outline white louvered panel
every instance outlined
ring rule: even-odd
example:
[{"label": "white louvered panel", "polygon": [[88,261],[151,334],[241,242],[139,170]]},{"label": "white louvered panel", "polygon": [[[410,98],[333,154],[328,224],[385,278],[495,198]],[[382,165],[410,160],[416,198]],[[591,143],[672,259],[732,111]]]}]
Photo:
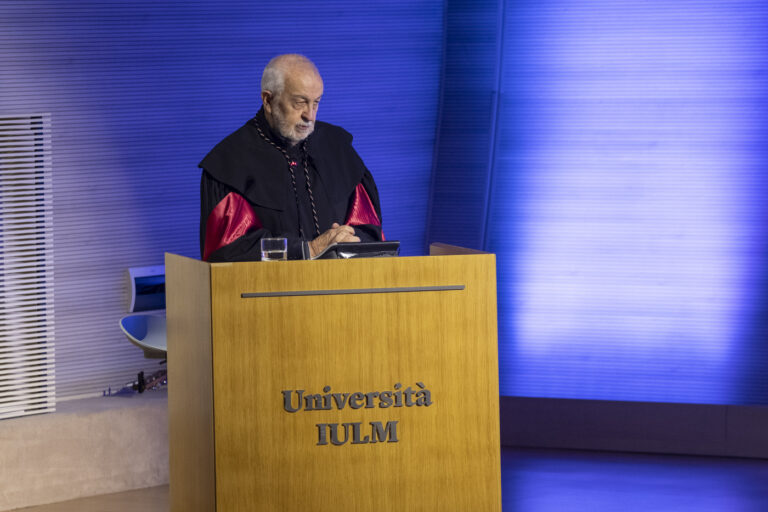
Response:
[{"label": "white louvered panel", "polygon": [[0,311],[0,419],[53,411],[55,407],[53,285],[53,251],[50,114],[36,114],[27,116],[17,115],[0,117],[0,300],[2,304]]},{"label": "white louvered panel", "polygon": [[[37,328],[38,321],[33,321],[22,333],[20,328],[12,326],[10,321],[6,323],[10,326],[1,330],[0,331],[0,335],[14,335],[14,339],[19,343],[27,343],[36,342],[41,334],[45,334],[52,335],[54,329],[50,328]],[[16,343],[8,343],[0,352],[1,353],[12,350],[16,347]]]},{"label": "white louvered panel", "polygon": [[6,357],[4,363],[3,369],[0,369],[0,375],[6,375],[8,385],[18,379],[14,375],[15,369],[20,368],[24,368],[28,366],[45,365],[50,363],[54,351],[50,350],[40,349],[36,347],[31,347],[27,350],[16,350],[11,357]]}]

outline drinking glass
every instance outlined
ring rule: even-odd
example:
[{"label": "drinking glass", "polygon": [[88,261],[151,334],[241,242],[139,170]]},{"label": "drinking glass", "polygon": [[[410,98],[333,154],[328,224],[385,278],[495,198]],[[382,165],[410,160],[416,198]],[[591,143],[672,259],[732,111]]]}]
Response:
[{"label": "drinking glass", "polygon": [[287,238],[261,238],[261,261],[282,261],[287,259]]}]

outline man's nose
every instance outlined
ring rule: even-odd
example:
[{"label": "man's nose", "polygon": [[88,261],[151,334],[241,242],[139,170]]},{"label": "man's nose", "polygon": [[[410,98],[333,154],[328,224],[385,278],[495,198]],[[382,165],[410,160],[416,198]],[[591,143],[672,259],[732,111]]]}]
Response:
[{"label": "man's nose", "polygon": [[317,110],[314,106],[310,105],[304,108],[302,113],[302,117],[304,121],[314,121],[316,116]]}]

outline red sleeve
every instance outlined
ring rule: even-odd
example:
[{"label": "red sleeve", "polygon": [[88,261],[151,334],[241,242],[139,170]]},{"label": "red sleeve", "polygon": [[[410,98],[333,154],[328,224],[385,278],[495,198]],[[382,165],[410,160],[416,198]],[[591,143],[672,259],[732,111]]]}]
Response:
[{"label": "red sleeve", "polygon": [[351,207],[350,206],[345,224],[351,225],[351,226],[368,224],[372,225],[381,226],[381,222],[377,215],[372,202],[362,183],[356,187]]},{"label": "red sleeve", "polygon": [[207,260],[212,253],[218,249],[233,242],[252,230],[261,228],[262,224],[247,201],[237,193],[230,192],[217,204],[208,217],[206,223],[204,248],[203,253],[203,260]]}]

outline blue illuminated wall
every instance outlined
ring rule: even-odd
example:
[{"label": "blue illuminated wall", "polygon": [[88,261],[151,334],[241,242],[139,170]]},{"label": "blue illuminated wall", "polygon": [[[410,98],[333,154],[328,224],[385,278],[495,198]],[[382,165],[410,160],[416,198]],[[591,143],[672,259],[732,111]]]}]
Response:
[{"label": "blue illuminated wall", "polygon": [[383,207],[384,231],[388,238],[401,240],[404,254],[423,253],[443,50],[443,3],[438,0],[398,0],[385,2],[205,0],[173,1],[138,0],[0,1],[0,114],[50,112],[52,119],[57,393],[60,398],[99,393],[108,387],[119,388],[141,369],[156,370],[120,333],[117,320],[126,312],[125,273],[128,267],[162,264],[165,251],[199,258],[199,161],[220,140],[255,114],[260,105],[260,72],[273,55],[289,52],[305,53],[316,62],[326,83],[318,118],[343,126],[355,136],[354,144],[377,180]]},{"label": "blue illuminated wall", "polygon": [[[488,110],[476,103],[461,116],[441,120],[434,206],[449,211],[458,195],[475,201],[467,208],[454,208],[450,222],[433,215],[429,237],[486,249],[498,254],[501,394],[524,396],[715,403],[768,403],[768,337],[766,331],[766,233],[768,154],[768,5],[758,1],[587,1],[542,0],[484,3],[474,18],[447,26],[465,38],[464,29],[486,42],[479,61],[496,58],[498,76],[478,65],[476,75],[444,86],[455,91],[480,82],[475,98],[499,94]],[[439,156],[451,153],[464,140],[459,127],[470,127],[482,118],[490,150],[477,141],[465,150],[470,158],[455,165]],[[477,17],[501,11],[504,26],[497,30],[491,21],[478,28]],[[476,213],[485,180],[491,185],[486,217]],[[449,3],[448,18],[475,3]],[[469,185],[450,185],[462,172],[474,177]],[[449,63],[460,55],[458,50],[446,57]]]},{"label": "blue illuminated wall", "polygon": [[439,0],[371,2],[227,1],[30,0],[0,2],[0,113],[52,112],[53,132],[57,390],[67,398],[122,384],[147,362],[120,336],[116,320],[125,312],[124,275],[126,267],[159,264],[165,251],[198,256],[198,161],[219,140],[256,112],[261,67],[274,54],[298,50],[317,62],[327,85],[319,117],[347,128],[380,187],[387,238],[401,240],[404,254],[421,254],[427,242],[439,241],[496,251],[498,267],[501,391],[504,395],[723,403],[768,402],[768,301],[765,188],[768,170],[768,7],[763,1],[661,0]]}]

